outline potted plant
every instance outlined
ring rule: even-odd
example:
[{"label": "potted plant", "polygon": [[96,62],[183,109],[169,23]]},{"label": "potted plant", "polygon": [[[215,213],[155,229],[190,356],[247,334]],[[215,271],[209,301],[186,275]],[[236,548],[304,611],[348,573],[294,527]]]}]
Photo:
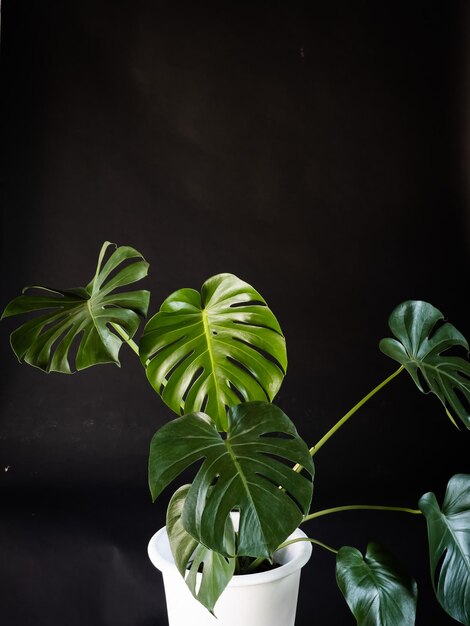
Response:
[{"label": "potted plant", "polygon": [[[287,369],[286,342],[276,318],[258,291],[230,273],[210,277],[199,291],[184,288],[171,294],[147,323],[138,345],[134,340],[141,319],[148,314],[149,291],[127,289],[147,274],[148,264],[137,250],[104,242],[93,278],[86,287],[62,290],[39,287],[27,288],[6,307],[2,317],[36,313],[11,334],[11,345],[18,359],[43,370],[67,373],[101,363],[119,363],[119,351],[124,342],[139,356],[150,384],[177,416],[157,431],[150,444],[149,485],[153,500],[187,468],[195,466],[193,483],[179,487],[169,501],[166,526],[153,537],[149,545],[150,558],[163,571],[171,626],[181,625],[187,620],[200,625],[216,623],[225,626],[233,624],[283,626],[293,625],[300,569],[309,558],[312,543],[335,553],[337,583],[359,625],[407,625],[415,623],[417,584],[382,546],[370,544],[365,555],[351,546],[336,550],[304,534],[298,527],[320,516],[352,508],[397,510],[425,516],[428,528],[431,573],[438,601],[446,612],[462,624],[470,625],[470,475],[459,474],[450,479],[442,507],[431,492],[421,497],[418,509],[382,506],[341,507],[310,512],[314,473],[312,457],[365,402],[401,373],[407,371],[420,391],[436,394],[449,418],[470,428],[470,367],[467,341],[432,305],[419,301],[402,302],[391,314],[389,324],[394,337],[381,340],[380,350],[400,366],[351,409],[318,443],[309,449],[292,422],[273,402]],[[461,349],[463,355],[455,356],[451,348]],[[295,608],[289,607],[286,598],[292,599]]]}]

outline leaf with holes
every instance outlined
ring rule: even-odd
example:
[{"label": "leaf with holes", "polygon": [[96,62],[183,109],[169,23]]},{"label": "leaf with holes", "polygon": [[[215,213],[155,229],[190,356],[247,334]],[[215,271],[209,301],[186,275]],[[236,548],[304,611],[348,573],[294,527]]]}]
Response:
[{"label": "leaf with holes", "polygon": [[[443,354],[448,348],[463,347],[468,351],[468,343],[459,331],[449,323],[436,326],[444,318],[441,312],[430,304],[422,301],[407,301],[398,306],[392,313],[389,319],[389,327],[397,339],[387,338],[380,341],[380,349],[388,356],[402,364],[407,370],[420,390],[425,393],[427,392],[423,384],[440,399],[446,410],[460,418],[467,428],[470,428],[470,362],[462,357]],[[423,378],[423,383],[420,379],[420,373]]]},{"label": "leaf with holes", "polygon": [[419,506],[426,518],[428,529],[431,575],[436,595],[444,610],[453,618],[466,626],[470,626],[470,475],[459,474],[452,477],[448,484],[443,504],[441,509],[434,494],[430,493],[425,494],[419,501]]},{"label": "leaf with holes", "polygon": [[[184,529],[181,519],[181,515],[190,485],[184,485],[176,491],[171,500],[167,509],[166,526],[171,550],[178,570],[185,580],[193,596],[210,611],[212,612],[217,601],[234,574],[235,564],[235,559],[222,556],[199,543]],[[225,532],[226,545],[231,546],[231,551],[235,552],[235,533],[230,517],[228,517]],[[202,569],[200,585],[197,585],[197,573]]]},{"label": "leaf with holes", "polygon": [[393,625],[410,626],[415,625],[415,620],[417,596],[417,587],[415,581],[403,571],[396,559],[382,547],[375,543],[369,543],[365,557],[355,548],[346,546],[340,549],[337,556],[336,571],[337,582],[351,611],[356,619],[358,626],[389,626]]},{"label": "leaf with holes", "polygon": [[[101,249],[94,279],[84,288],[61,290],[42,287],[27,287],[20,296],[11,301],[4,310],[2,318],[39,311],[47,311],[29,320],[11,334],[11,345],[18,359],[47,372],[52,371],[71,373],[70,359],[74,360],[76,369],[81,370],[96,364],[112,362],[119,365],[118,355],[123,339],[111,329],[113,324],[118,325],[131,339],[139,327],[140,317],[146,315],[149,302],[149,292],[144,290],[113,293],[115,289],[131,284],[147,275],[148,265],[140,253],[131,247],[123,246],[116,248],[102,268],[107,248],[113,245],[106,241]],[[73,342],[79,343],[74,357],[71,353]],[[129,263],[120,268],[125,261]]]},{"label": "leaf with holes", "polygon": [[203,411],[212,417],[220,430],[227,430],[226,409],[243,401],[272,401],[280,386],[287,366],[285,340],[275,317],[260,294],[249,285],[231,274],[220,274],[205,281],[200,293],[192,289],[183,289],[174,293],[165,300],[159,311],[146,325],[140,348],[142,362],[147,365],[147,376],[152,385],[169,407],[178,414]]},{"label": "leaf with holes", "polygon": [[291,464],[298,463],[313,477],[313,464],[307,444],[301,439],[289,418],[275,405],[262,402],[251,402],[237,405],[228,411],[228,434],[223,438],[210,417],[201,413],[188,414],[165,425],[154,435],[151,443],[149,463],[149,486],[154,500],[169,483],[188,467],[198,461],[204,459],[188,492],[182,514],[183,527],[199,542],[225,556],[233,556],[233,549],[227,542],[225,532],[227,519],[233,508],[240,511],[239,539],[237,553],[242,556],[271,556],[274,551],[299,524],[308,512],[313,491],[312,480],[292,470]]}]

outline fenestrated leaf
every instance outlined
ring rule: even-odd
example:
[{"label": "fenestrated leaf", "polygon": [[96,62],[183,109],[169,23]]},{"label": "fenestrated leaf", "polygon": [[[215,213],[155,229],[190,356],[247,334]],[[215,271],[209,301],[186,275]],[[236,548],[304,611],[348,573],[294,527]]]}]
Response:
[{"label": "fenestrated leaf", "polygon": [[336,571],[337,583],[343,594],[350,609],[357,621],[358,626],[411,626],[415,624],[417,593],[417,587],[415,581],[403,571],[396,559],[382,547],[375,543],[369,543],[365,557],[355,548],[346,546],[340,549],[337,556]]},{"label": "fenestrated leaf", "polygon": [[265,301],[255,289],[232,274],[219,274],[205,281],[200,293],[192,289],[180,289],[165,300],[159,312],[147,323],[140,345],[140,352],[150,382],[168,406],[178,414],[203,411],[212,417],[221,431],[227,427],[226,409],[243,401],[272,401],[280,386],[287,366],[285,341],[278,323]]},{"label": "fenestrated leaf", "polygon": [[443,354],[450,348],[462,347],[469,351],[468,343],[461,333],[449,322],[435,328],[437,323],[444,319],[442,313],[430,304],[422,301],[407,301],[395,308],[389,319],[389,327],[397,339],[387,338],[380,341],[380,349],[387,355],[402,364],[407,370],[420,390],[425,393],[429,391],[423,387],[419,375],[419,371],[430,391],[437,395],[451,416],[458,416],[466,426],[470,429],[470,362],[461,357]]},{"label": "fenestrated leaf", "polygon": [[[184,485],[175,492],[169,504],[167,511],[166,524],[169,541],[175,563],[179,571],[184,578],[193,596],[210,611],[212,612],[217,601],[232,577],[235,569],[235,559],[222,556],[199,543],[184,529],[181,518],[183,508],[190,485]],[[232,545],[232,551],[235,551],[235,535],[230,516],[227,520],[225,541],[228,546]],[[197,573],[202,568],[201,585],[197,587]]]},{"label": "fenestrated leaf", "polygon": [[[112,362],[119,365],[118,357],[122,339],[112,328],[111,324],[119,325],[129,337],[133,337],[139,325],[140,317],[146,315],[149,302],[149,292],[145,290],[111,293],[116,289],[133,283],[147,275],[148,265],[140,253],[131,247],[123,246],[116,248],[102,268],[105,252],[112,244],[105,242],[101,248],[95,276],[85,288],[60,290],[37,286],[24,288],[22,295],[11,301],[4,310],[2,318],[39,311],[46,312],[29,320],[11,334],[11,345],[18,359],[43,370],[71,373],[73,360],[78,371],[95,364]],[[71,354],[73,343],[79,343],[75,355]],[[130,261],[129,265],[119,268],[124,261]]]},{"label": "fenestrated leaf", "polygon": [[270,556],[274,551],[299,524],[309,509],[312,495],[312,481],[291,469],[291,464],[300,463],[313,477],[313,464],[307,444],[301,439],[289,418],[276,405],[260,402],[249,402],[231,408],[228,414],[228,429],[226,438],[222,437],[210,417],[201,413],[193,413],[176,419],[162,427],[154,436],[151,443],[149,466],[149,484],[154,500],[167,485],[185,469],[199,460],[204,460],[187,495],[182,516],[184,528],[199,542],[226,556],[233,556],[232,546],[228,545],[225,536],[226,521],[232,509],[240,509],[240,520],[238,554],[246,556]]},{"label": "fenestrated leaf", "polygon": [[431,571],[431,575],[436,595],[441,605],[448,614],[461,623],[470,626],[470,475],[459,474],[452,477],[448,484],[442,508],[440,508],[434,493],[427,493],[419,500],[419,506],[427,520]]}]

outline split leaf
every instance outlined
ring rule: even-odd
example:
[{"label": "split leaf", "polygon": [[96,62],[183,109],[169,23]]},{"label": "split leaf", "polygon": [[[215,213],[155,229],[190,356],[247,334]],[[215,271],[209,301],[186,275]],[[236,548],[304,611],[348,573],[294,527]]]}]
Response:
[{"label": "split leaf", "polygon": [[280,544],[295,530],[309,510],[313,489],[312,480],[292,470],[292,464],[299,463],[313,476],[313,464],[307,444],[301,439],[289,418],[275,405],[259,402],[249,402],[232,407],[228,414],[228,429],[226,437],[222,436],[209,416],[201,413],[193,413],[174,420],[163,426],[154,436],[151,443],[149,466],[149,483],[153,499],[184,470],[199,460],[203,462],[187,494],[182,514],[183,528],[200,543],[225,556],[234,556],[233,546],[227,543],[226,534],[227,519],[233,509],[240,510],[240,522],[237,555],[269,558]]},{"label": "split leaf", "polygon": [[389,327],[397,339],[387,338],[380,341],[380,349],[388,356],[402,364],[410,374],[420,391],[426,393],[430,391],[437,395],[452,419],[456,416],[470,429],[470,362],[462,357],[444,354],[449,348],[461,347],[468,351],[469,347],[467,341],[459,331],[448,322],[438,325],[444,318],[443,314],[429,303],[418,301],[407,301],[395,308],[389,319]]},{"label": "split leaf", "polygon": [[147,323],[140,346],[141,360],[147,367],[147,377],[154,388],[170,408],[179,415],[202,411],[211,416],[221,431],[227,428],[226,409],[243,401],[271,401],[281,385],[287,365],[285,341],[277,320],[260,294],[248,284],[231,274],[220,274],[206,280],[200,293],[192,289],[182,289],[169,296],[162,305],[159,312]]},{"label": "split leaf", "polygon": [[[181,519],[182,512],[190,485],[184,485],[175,492],[169,504],[167,511],[166,526],[170,545],[176,566],[194,597],[212,613],[218,599],[233,576],[235,568],[235,559],[223,556],[205,547],[196,540],[184,529]],[[226,523],[225,540],[227,545],[232,545],[232,550],[235,551],[235,535],[230,516]],[[197,584],[197,574],[201,570],[201,585]]]},{"label": "split leaf", "polygon": [[[120,365],[118,356],[123,340],[112,327],[112,323],[120,326],[130,339],[134,336],[140,323],[140,316],[146,316],[149,302],[149,292],[145,290],[114,293],[115,289],[134,283],[147,275],[148,265],[140,253],[131,247],[123,246],[116,248],[102,268],[107,248],[114,245],[106,241],[101,248],[95,276],[85,288],[60,290],[37,286],[24,288],[22,295],[11,301],[4,310],[2,318],[40,311],[46,312],[29,320],[11,334],[11,345],[18,359],[47,372],[72,373],[73,363],[78,371],[96,364],[111,362]],[[118,267],[125,262],[129,262],[123,267]]]}]

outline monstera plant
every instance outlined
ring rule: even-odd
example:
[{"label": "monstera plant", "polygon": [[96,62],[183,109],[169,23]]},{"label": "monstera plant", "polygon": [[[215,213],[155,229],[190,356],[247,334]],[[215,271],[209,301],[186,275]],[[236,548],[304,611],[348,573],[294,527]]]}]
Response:
[{"label": "monstera plant", "polygon": [[[149,382],[177,417],[156,432],[150,444],[149,483],[153,500],[184,471],[196,464],[194,480],[176,490],[167,507],[167,531],[176,565],[194,596],[211,611],[233,575],[252,571],[272,560],[275,552],[298,526],[322,516],[354,508],[396,510],[424,516],[428,525],[430,568],[437,598],[444,610],[460,623],[470,626],[470,474],[451,477],[442,507],[433,493],[423,495],[417,509],[371,505],[345,506],[310,512],[314,473],[312,457],[363,404],[405,370],[421,392],[436,394],[449,418],[470,428],[470,366],[466,339],[430,304],[418,301],[403,302],[391,314],[389,324],[394,337],[381,340],[381,351],[399,363],[399,368],[363,398],[311,448],[302,440],[291,420],[273,402],[287,369],[286,345],[280,326],[262,296],[252,286],[230,274],[220,274],[207,280],[200,291],[182,288],[169,296],[146,325],[138,345],[134,340],[141,319],[148,315],[149,291],[128,288],[147,274],[148,265],[139,252],[128,246],[117,247],[106,241],[100,252],[94,276],[86,287],[71,289],[28,287],[4,309],[3,317],[33,313],[11,336],[11,345],[18,359],[47,372],[71,373],[99,363],[119,363],[119,351],[124,342],[139,356]],[[336,554],[337,583],[359,626],[415,624],[417,584],[384,548],[372,542],[364,555],[354,547],[331,548],[315,538],[305,539]],[[239,511],[239,528],[235,530],[230,513]],[[202,582],[196,586],[196,572],[202,571]],[[457,357],[451,349],[459,348],[463,354]]]}]

